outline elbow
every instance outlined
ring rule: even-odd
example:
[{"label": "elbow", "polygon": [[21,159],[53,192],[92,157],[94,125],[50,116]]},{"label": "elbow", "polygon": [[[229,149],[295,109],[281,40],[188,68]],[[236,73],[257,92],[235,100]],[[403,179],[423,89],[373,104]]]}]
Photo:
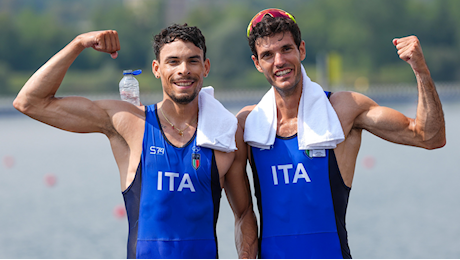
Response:
[{"label": "elbow", "polygon": [[256,224],[256,219],[254,211],[252,202],[250,202],[243,208],[238,209],[240,210],[234,210],[233,214],[234,212],[235,227],[239,227],[237,228],[240,229],[248,225],[252,226],[253,225],[258,225]]},{"label": "elbow", "polygon": [[424,148],[428,150],[432,150],[441,148],[445,146],[446,144],[446,139],[444,138],[445,139],[435,142],[437,143],[432,143],[428,145],[427,144]]},{"label": "elbow", "polygon": [[438,131],[431,139],[425,142],[423,148],[430,150],[438,149],[444,147],[446,144],[446,138],[445,131],[445,127],[444,127]]},{"label": "elbow", "polygon": [[26,114],[28,109],[30,106],[25,98],[20,95],[18,95],[13,102],[13,107],[22,113]]},{"label": "elbow", "polygon": [[234,212],[235,221],[240,222],[242,222],[245,218],[245,217],[249,215],[254,214],[253,207],[252,203],[251,203],[243,210],[238,212]]},{"label": "elbow", "polygon": [[46,107],[46,106],[49,102],[49,100],[45,100],[36,98],[25,94],[19,93],[18,95],[13,102],[13,107],[22,113],[31,116],[32,114],[36,114],[39,110],[41,110]]}]

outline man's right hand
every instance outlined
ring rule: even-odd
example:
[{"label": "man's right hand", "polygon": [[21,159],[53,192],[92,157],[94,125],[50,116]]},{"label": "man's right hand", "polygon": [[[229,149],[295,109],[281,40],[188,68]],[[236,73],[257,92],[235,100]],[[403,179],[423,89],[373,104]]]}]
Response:
[{"label": "man's right hand", "polygon": [[114,60],[118,56],[118,52],[116,52],[120,50],[120,44],[118,34],[115,30],[108,30],[104,31],[98,31],[90,32],[83,34],[79,35],[78,38],[81,44],[85,49],[91,47],[96,50],[102,52],[109,53]]}]

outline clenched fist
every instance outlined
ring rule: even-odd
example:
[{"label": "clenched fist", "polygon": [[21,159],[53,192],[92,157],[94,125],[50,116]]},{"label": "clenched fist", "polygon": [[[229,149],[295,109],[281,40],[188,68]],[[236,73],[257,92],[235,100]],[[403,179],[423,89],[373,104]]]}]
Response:
[{"label": "clenched fist", "polygon": [[112,30],[108,30],[104,31],[98,31],[90,32],[83,34],[79,35],[78,38],[81,44],[85,49],[91,47],[96,50],[101,52],[110,53],[112,58],[115,59],[118,55],[117,51],[121,50],[120,49],[120,44],[117,31]]},{"label": "clenched fist", "polygon": [[400,58],[410,64],[414,71],[419,73],[428,72],[428,68],[425,61],[422,50],[419,40],[416,36],[407,36],[409,37],[397,38],[393,39],[393,45],[396,46],[397,51]]}]

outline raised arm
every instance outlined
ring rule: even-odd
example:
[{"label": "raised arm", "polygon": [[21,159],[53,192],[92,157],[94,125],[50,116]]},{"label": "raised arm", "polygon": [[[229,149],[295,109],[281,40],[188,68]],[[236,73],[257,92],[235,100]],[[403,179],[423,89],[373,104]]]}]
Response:
[{"label": "raised arm", "polygon": [[414,124],[415,131],[425,143],[429,143],[427,148],[438,148],[445,145],[445,125],[444,116],[441,103],[433,81],[430,74],[428,67],[425,61],[420,43],[417,37],[413,36],[409,36],[401,39],[394,39],[393,43],[397,48],[400,58],[410,64],[413,70],[417,80],[418,90],[419,94],[416,118]]},{"label": "raised arm", "polygon": [[239,124],[236,136],[236,140],[238,149],[236,152],[234,161],[229,171],[227,172],[224,186],[227,197],[234,214],[235,220],[235,241],[239,258],[245,258],[256,259],[258,248],[258,240],[257,221],[253,209],[252,198],[248,178],[246,173],[247,155],[247,147],[243,140],[243,132],[241,127]]},{"label": "raised arm", "polygon": [[420,43],[417,37],[413,36],[403,38],[394,39],[392,43],[396,46],[400,58],[410,64],[417,80],[418,90],[418,101],[416,119],[409,118],[397,111],[386,107],[378,106],[375,102],[364,96],[355,93],[351,99],[361,110],[354,122],[354,127],[363,128],[384,139],[397,143],[421,147],[428,149],[432,149],[439,148],[445,145],[446,141],[445,134],[445,122],[441,103],[427,65],[425,61]]},{"label": "raised arm", "polygon": [[103,31],[91,32],[79,35],[35,72],[32,76],[26,83],[19,93],[13,104],[16,109],[33,118],[48,124],[68,131],[79,132],[105,132],[110,131],[110,119],[103,107],[108,105],[106,101],[101,101],[93,102],[85,98],[79,97],[56,98],[55,94],[59,87],[69,67],[83,50],[90,47],[98,51],[110,53],[113,59],[117,57],[117,52],[120,48],[117,31]]}]

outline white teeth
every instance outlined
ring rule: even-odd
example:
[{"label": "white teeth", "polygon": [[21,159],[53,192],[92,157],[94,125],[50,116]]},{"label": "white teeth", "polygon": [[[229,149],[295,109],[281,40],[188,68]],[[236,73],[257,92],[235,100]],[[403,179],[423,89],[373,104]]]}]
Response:
[{"label": "white teeth", "polygon": [[192,83],[188,82],[185,82],[187,83],[176,83],[176,85],[181,86],[188,86]]},{"label": "white teeth", "polygon": [[284,70],[277,73],[276,72],[276,76],[282,76],[287,74],[291,72],[293,70],[289,69],[288,70]]}]

